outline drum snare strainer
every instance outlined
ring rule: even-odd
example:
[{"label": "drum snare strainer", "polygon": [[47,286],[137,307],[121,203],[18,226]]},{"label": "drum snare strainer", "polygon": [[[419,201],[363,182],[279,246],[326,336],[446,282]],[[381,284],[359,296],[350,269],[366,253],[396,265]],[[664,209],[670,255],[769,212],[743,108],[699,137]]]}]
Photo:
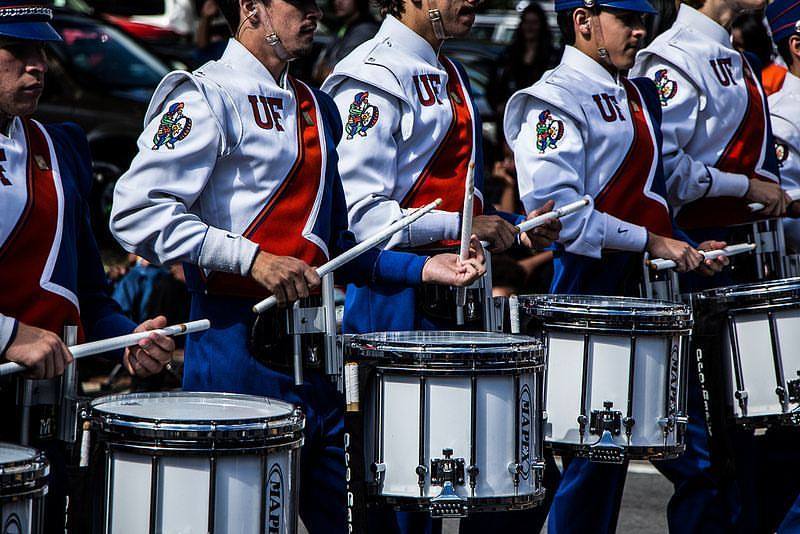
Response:
[{"label": "drum snare strainer", "polygon": [[693,323],[690,307],[662,301],[620,297],[559,295],[518,296],[520,320],[526,333],[541,337],[547,348],[547,366],[545,384],[545,439],[555,450],[572,452],[596,462],[620,463],[629,458],[648,459],[675,457],[683,451],[686,416],[687,344]]},{"label": "drum snare strainer", "polygon": [[294,534],[297,528],[298,464],[305,420],[303,414],[291,404],[268,398],[238,394],[174,392],[113,395],[97,399],[91,403],[89,417],[106,450],[105,532],[109,534],[132,532],[210,532],[218,534],[275,532],[281,534]]}]

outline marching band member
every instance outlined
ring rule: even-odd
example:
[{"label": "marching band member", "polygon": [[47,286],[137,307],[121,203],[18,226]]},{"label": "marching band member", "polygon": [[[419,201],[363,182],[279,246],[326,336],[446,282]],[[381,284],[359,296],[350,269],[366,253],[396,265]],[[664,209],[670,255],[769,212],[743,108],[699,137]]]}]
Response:
[{"label": "marching band member", "polygon": [[[800,7],[795,3],[784,0],[776,0],[767,7],[767,16],[772,32],[773,39],[782,58],[789,68],[782,89],[768,98],[772,126],[775,139],[775,153],[780,170],[782,183],[786,189],[800,188],[800,21]],[[800,221],[786,218],[783,222],[787,243],[794,253],[800,253]]]},{"label": "marching band member", "polygon": [[[505,137],[515,153],[521,197],[526,206],[535,205],[545,198],[556,198],[559,204],[571,202],[588,193],[593,198],[593,208],[565,217],[556,259],[552,292],[559,293],[638,296],[642,270],[642,252],[676,261],[679,272],[699,269],[709,274],[720,270],[728,259],[706,260],[674,227],[663,175],[660,126],[661,108],[655,85],[649,79],[627,79],[622,73],[630,69],[645,36],[644,15],[656,12],[646,0],[603,0],[585,3],[581,0],[557,0],[555,5],[566,48],[560,64],[532,86],[513,95],[507,105],[504,123]],[[550,511],[548,532],[613,532],[628,465],[599,464],[575,457],[567,463]],[[702,249],[722,248],[725,243],[709,241],[697,246]]]},{"label": "marching band member", "polygon": [[[337,65],[322,87],[336,102],[344,127],[344,137],[338,147],[339,165],[347,199],[351,228],[360,239],[411,209],[440,196],[444,201],[441,210],[423,216],[387,244],[424,253],[425,247],[451,243],[459,238],[466,180],[470,163],[474,164],[475,191],[473,233],[490,244],[490,251],[500,252],[515,244],[515,225],[523,220],[523,216],[499,212],[483,204],[483,161],[480,117],[475,108],[465,70],[439,51],[444,41],[451,37],[465,37],[473,25],[477,0],[384,0],[379,3],[385,18],[376,36],[354,50]],[[348,288],[343,330],[356,333],[379,331],[454,328],[456,322],[426,315],[414,289],[374,285]],[[380,519],[371,518],[383,528],[407,532],[439,531],[440,521],[432,522],[426,514],[401,513]],[[523,245],[543,249],[557,236],[561,223],[555,221],[520,236]],[[529,218],[551,209],[554,203],[542,201],[543,207],[530,213]],[[394,527],[384,524],[396,520]]]},{"label": "marching band member", "polygon": [[[382,0],[380,6],[386,17],[375,37],[361,45],[338,64],[321,88],[333,97],[344,125],[344,137],[338,147],[339,167],[347,199],[351,227],[359,240],[407,211],[440,196],[444,200],[441,210],[425,215],[391,240],[387,246],[414,249],[453,241],[459,239],[465,184],[470,163],[474,163],[475,189],[473,231],[481,240],[488,241],[492,252],[503,251],[515,243],[515,224],[523,220],[522,216],[497,212],[482,203],[483,161],[480,118],[474,106],[467,77],[463,69],[439,51],[445,39],[467,35],[473,23],[478,2],[474,0]],[[351,332],[436,328],[444,326],[417,313],[416,295],[412,288],[401,291],[392,288],[372,286],[348,289],[344,328]],[[559,223],[555,221],[520,237],[525,246],[543,248],[557,235]],[[549,202],[541,212],[553,207]]]},{"label": "marching band member", "polygon": [[[0,183],[0,276],[3,281],[0,297],[0,362],[15,362],[30,368],[25,377],[41,379],[59,376],[73,359],[60,337],[66,325],[79,326],[79,340],[117,336],[167,326],[164,316],[148,320],[137,326],[121,313],[115,302],[110,298],[99,253],[90,226],[88,200],[92,179],[91,158],[87,141],[82,131],[74,124],[42,124],[29,118],[36,110],[42,92],[47,65],[44,50],[45,42],[62,40],[50,23],[52,10],[28,1],[0,1]],[[51,463],[52,474],[47,501],[45,530],[54,533],[59,526],[63,531],[67,488],[66,467],[62,445],[51,441],[41,442],[34,436],[33,445],[45,450]],[[125,350],[123,361],[129,372],[142,376],[158,373],[171,358],[174,347],[173,339],[153,333],[136,346]],[[0,403],[5,407],[13,406],[15,389],[10,383],[8,388],[0,388]],[[7,424],[0,433],[2,441],[17,441],[19,424]],[[15,420],[19,413],[4,421]]]},{"label": "marching band member", "polygon": [[[162,80],[151,101],[136,157],[116,187],[110,227],[125,248],[158,264],[183,261],[192,296],[191,317],[209,317],[212,328],[187,340],[184,386],[187,390],[222,391],[271,396],[301,406],[306,416],[299,512],[310,533],[345,531],[345,467],[343,449],[343,398],[321,372],[305,372],[306,385],[295,387],[291,374],[258,362],[248,343],[255,299],[272,293],[282,305],[306,297],[321,284],[314,268],[354,244],[347,230],[346,208],[334,150],[342,128],[331,99],[287,74],[289,60],[309,53],[321,13],[313,0],[224,0],[219,6],[234,34],[220,60],[210,62],[193,73],[175,71]],[[376,282],[403,287],[429,282],[466,286],[483,273],[482,254],[478,249],[462,266],[455,254],[426,257],[374,249],[357,258],[340,271],[345,282]]]},{"label": "marching band member", "polygon": [[[669,199],[678,211],[676,217],[678,224],[695,238],[729,239],[733,225],[785,215],[791,200],[780,185],[780,173],[774,149],[768,106],[754,61],[736,50],[731,43],[730,26],[739,14],[765,8],[764,0],[683,0],[673,26],[640,52],[632,72],[654,80],[659,90],[663,116],[664,162]],[[661,463],[663,471],[670,471],[679,476],[676,496],[670,506],[674,511],[671,529],[754,531],[758,529],[757,495],[755,489],[756,463],[751,455],[754,445],[753,431],[739,427],[716,435],[715,447],[707,439],[687,439],[687,451],[678,459]],[[689,377],[689,420],[702,421],[703,414],[696,370],[691,366]],[[679,498],[685,488],[695,487],[699,481],[713,481],[716,489],[710,488],[694,502]],[[761,202],[766,208],[752,215],[747,202]],[[721,499],[728,503],[729,511],[713,504]],[[713,284],[725,283],[725,277]]]}]

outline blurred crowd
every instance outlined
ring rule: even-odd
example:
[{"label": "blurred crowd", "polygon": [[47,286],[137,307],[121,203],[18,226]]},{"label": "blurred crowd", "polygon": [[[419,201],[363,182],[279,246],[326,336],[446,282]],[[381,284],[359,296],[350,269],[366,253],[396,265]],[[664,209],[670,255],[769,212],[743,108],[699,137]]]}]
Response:
[{"label": "blurred crowd", "polygon": [[[558,63],[562,50],[543,4],[535,2],[517,4],[518,22],[509,43],[477,42],[487,53],[463,59],[474,63],[467,65],[467,71],[483,77],[485,105],[481,112],[485,130],[500,131],[506,101],[515,91],[533,84],[549,69]],[[188,298],[180,265],[167,268],[152,265],[142,259],[110,249],[103,254],[108,277],[114,287],[114,297],[135,322],[160,314],[168,317],[170,323],[181,321],[188,315]],[[379,16],[369,0],[331,0],[324,9],[324,31],[320,32],[318,51],[311,59],[295,63],[291,68],[296,76],[316,86],[321,84],[335,64],[361,43],[372,37],[379,27]],[[230,33],[214,0],[172,0],[183,7],[172,10],[181,16],[171,23],[173,30],[194,47],[188,69],[221,56]],[[552,252],[515,251],[493,256],[494,291],[499,295],[545,292],[550,285]],[[518,193],[513,153],[498,134],[485,135],[484,154],[488,180],[485,189],[487,200],[503,211],[523,213]],[[751,13],[734,22],[732,35],[735,47],[753,54],[766,66],[763,72],[763,83],[768,95],[780,89],[786,70],[774,48],[762,13]],[[663,1],[661,15],[652,21],[648,42],[662,29],[669,27],[674,17],[674,7]],[[458,46],[448,51],[459,60]]]}]

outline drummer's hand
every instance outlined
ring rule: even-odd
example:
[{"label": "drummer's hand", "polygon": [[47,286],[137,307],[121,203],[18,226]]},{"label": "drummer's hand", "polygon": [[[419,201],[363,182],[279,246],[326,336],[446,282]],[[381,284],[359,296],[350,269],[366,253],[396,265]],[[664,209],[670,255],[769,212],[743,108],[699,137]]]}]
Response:
[{"label": "drummer's hand", "polygon": [[[538,250],[544,250],[557,240],[562,226],[559,219],[552,219],[544,224],[520,235],[520,242],[525,246],[531,249]],[[543,206],[529,213],[526,220],[529,220],[535,217],[551,211],[555,204],[553,200],[548,200]]]},{"label": "drummer's hand", "polygon": [[[126,348],[123,359],[124,365],[130,374],[144,377],[158,373],[162,370],[165,365],[171,361],[175,346],[174,340],[170,337],[154,333],[144,339],[139,341],[137,345]],[[134,329],[134,333],[163,328],[167,325],[167,319],[163,316],[158,316],[153,319],[146,320]]]},{"label": "drummer's hand", "polygon": [[422,283],[447,285],[461,287],[468,286],[486,272],[485,259],[483,249],[476,235],[472,235],[470,243],[470,254],[467,260],[462,261],[457,254],[439,254],[428,259],[423,268]]},{"label": "drummer's hand", "polygon": [[749,183],[749,187],[745,198],[752,202],[757,202],[762,204],[766,207],[758,213],[768,217],[780,217],[785,215],[786,207],[791,201],[789,195],[777,183],[763,181],[756,179],[750,179]]},{"label": "drummer's hand", "polygon": [[695,269],[701,264],[704,259],[701,254],[687,243],[648,232],[648,239],[647,250],[650,254],[652,258],[661,258],[675,261],[677,265],[676,270],[679,272],[687,272]]},{"label": "drummer's hand", "polygon": [[320,278],[313,268],[301,260],[287,256],[277,256],[261,251],[257,254],[250,271],[250,276],[257,282],[268,289],[276,298],[280,307],[299,299],[309,297],[310,291],[322,285]]},{"label": "drummer's hand", "polygon": [[482,215],[473,217],[472,233],[477,235],[480,240],[489,242],[489,250],[496,253],[504,251],[513,245],[516,239],[516,227],[504,219],[497,215]]},{"label": "drummer's hand", "polygon": [[20,364],[29,369],[24,374],[25,378],[38,379],[52,378],[63,374],[66,365],[73,361],[73,357],[64,343],[57,335],[49,331],[24,324],[19,322],[14,340],[7,349],[4,356],[6,360]]},{"label": "drummer's hand", "polygon": [[[711,276],[722,271],[725,266],[729,265],[730,261],[727,256],[721,256],[715,259],[704,259],[703,261],[697,269],[699,273],[707,276]],[[716,250],[725,248],[726,242],[711,240],[699,243],[698,249],[704,251]]]}]

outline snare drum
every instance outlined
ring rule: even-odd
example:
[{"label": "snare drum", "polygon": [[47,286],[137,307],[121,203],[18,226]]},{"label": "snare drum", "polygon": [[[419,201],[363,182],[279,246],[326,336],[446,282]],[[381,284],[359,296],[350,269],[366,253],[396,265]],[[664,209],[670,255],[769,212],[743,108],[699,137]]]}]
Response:
[{"label": "snare drum", "polygon": [[105,448],[105,533],[110,534],[153,532],[174,533],[266,533],[295,534],[297,527],[298,468],[299,450],[303,442],[304,415],[291,404],[267,398],[237,394],[173,392],[114,395],[97,399],[91,403],[89,417]]},{"label": "snare drum", "polygon": [[652,459],[673,458],[683,453],[686,416],[687,345],[692,325],[691,311],[688,306],[636,298],[592,296],[536,295],[519,297],[519,315],[525,331],[541,337],[547,348],[545,439],[556,451],[568,451],[596,462],[620,463],[627,459]]},{"label": "snare drum", "polygon": [[[709,377],[713,395],[722,394],[726,414],[740,424],[763,426],[773,423],[800,424],[800,316],[800,277],[775,281],[719,288],[694,294],[693,301],[698,322],[698,329],[710,343],[704,345],[703,354],[710,352],[721,355],[722,366]],[[704,357],[704,365],[710,368],[715,357]],[[721,378],[720,388],[713,388],[714,378]]]},{"label": "snare drum", "polygon": [[47,492],[47,479],[49,472],[49,463],[41,453],[34,449],[1,442],[0,447],[0,532],[11,534],[41,534],[43,530],[44,498]]},{"label": "snare drum", "polygon": [[540,343],[528,338],[482,332],[420,332],[372,333],[353,337],[348,345],[351,358],[374,367],[365,388],[365,462],[372,472],[367,477],[372,497],[401,509],[429,511],[434,517],[462,517],[473,511],[523,509],[531,507],[543,499],[541,417],[544,352]]}]

